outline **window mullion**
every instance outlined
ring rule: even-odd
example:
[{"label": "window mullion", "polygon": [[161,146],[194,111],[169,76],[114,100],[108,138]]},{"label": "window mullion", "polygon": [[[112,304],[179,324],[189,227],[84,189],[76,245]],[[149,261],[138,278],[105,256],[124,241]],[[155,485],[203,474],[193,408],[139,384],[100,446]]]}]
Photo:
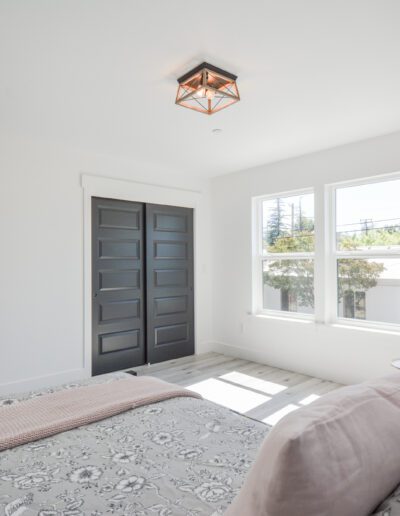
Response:
[{"label": "window mullion", "polygon": [[371,250],[350,252],[346,251],[337,251],[333,253],[337,259],[341,258],[342,259],[356,259],[371,258],[369,259],[378,258],[385,258],[396,257],[400,256],[400,249],[395,250],[391,250],[383,251],[376,252]]},{"label": "window mullion", "polygon": [[321,323],[325,321],[326,302],[325,301],[325,229],[325,193],[323,185],[316,187],[314,194],[314,221],[315,249],[314,272],[314,305],[315,320]]},{"label": "window mullion", "polygon": [[257,313],[263,310],[263,298],[262,275],[263,263],[262,250],[263,246],[262,223],[262,201],[258,199],[253,202],[253,264],[252,280],[253,284],[252,302],[251,313]]},{"label": "window mullion", "polygon": [[262,260],[267,260],[269,261],[274,260],[289,260],[310,259],[314,259],[315,257],[315,253],[268,253],[262,256]]}]

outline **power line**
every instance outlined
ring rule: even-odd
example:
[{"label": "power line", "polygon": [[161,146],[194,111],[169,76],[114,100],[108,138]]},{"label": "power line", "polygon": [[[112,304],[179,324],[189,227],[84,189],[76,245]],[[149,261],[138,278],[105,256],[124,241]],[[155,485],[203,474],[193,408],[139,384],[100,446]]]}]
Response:
[{"label": "power line", "polygon": [[[300,239],[310,239],[314,238],[314,233],[310,233],[305,235],[297,234],[300,232],[296,232],[295,231],[293,235],[279,235],[278,234],[277,239],[281,240]],[[337,231],[336,233],[337,235],[341,235],[349,233],[353,234],[359,232],[369,233],[364,229],[359,229],[359,230]],[[390,226],[390,230],[391,229],[397,228],[398,231],[400,231],[400,225],[396,225],[398,226]],[[368,231],[373,231],[379,229],[385,229],[383,228],[372,228]]]},{"label": "power line", "polygon": [[[369,219],[367,220],[370,221],[373,223],[383,222],[387,222],[396,220],[400,220],[400,217],[396,218],[384,219],[377,220]],[[360,222],[341,224],[337,226],[340,227],[341,227],[353,225],[358,225],[364,222],[361,221]]]}]

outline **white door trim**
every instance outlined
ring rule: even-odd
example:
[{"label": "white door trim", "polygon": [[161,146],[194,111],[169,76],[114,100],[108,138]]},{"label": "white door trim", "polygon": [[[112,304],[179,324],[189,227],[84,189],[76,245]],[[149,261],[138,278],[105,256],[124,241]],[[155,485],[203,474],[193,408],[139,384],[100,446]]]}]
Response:
[{"label": "white door trim", "polygon": [[81,178],[81,183],[83,190],[83,246],[84,324],[84,336],[83,367],[87,376],[91,376],[92,370],[91,364],[92,344],[92,287],[91,232],[91,197],[98,197],[147,203],[193,208],[194,212],[194,297],[195,325],[194,331],[195,337],[195,351],[198,341],[198,309],[196,285],[198,284],[200,270],[197,258],[197,233],[199,219],[198,215],[199,201],[202,195],[202,191],[188,190],[138,182],[103,177],[82,173]]}]

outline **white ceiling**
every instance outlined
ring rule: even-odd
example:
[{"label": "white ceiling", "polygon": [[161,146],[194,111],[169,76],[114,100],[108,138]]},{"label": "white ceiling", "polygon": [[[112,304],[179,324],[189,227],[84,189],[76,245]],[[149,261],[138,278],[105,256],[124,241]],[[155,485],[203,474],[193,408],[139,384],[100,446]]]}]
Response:
[{"label": "white ceiling", "polygon": [[[10,133],[63,143],[92,152],[150,161],[178,172],[206,177],[225,173],[395,131],[400,129],[400,29],[400,0],[390,0],[163,0],[0,0],[0,128]],[[176,78],[204,59],[237,74],[242,102],[210,117],[175,106]],[[224,130],[217,136],[211,133],[215,127]]]}]

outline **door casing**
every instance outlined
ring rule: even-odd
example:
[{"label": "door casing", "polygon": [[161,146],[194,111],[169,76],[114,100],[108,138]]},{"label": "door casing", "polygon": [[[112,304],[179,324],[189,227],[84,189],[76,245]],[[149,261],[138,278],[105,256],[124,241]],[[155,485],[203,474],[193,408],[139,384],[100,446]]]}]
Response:
[{"label": "door casing", "polygon": [[121,180],[108,177],[81,173],[81,183],[83,194],[83,288],[84,314],[83,324],[84,332],[84,344],[82,356],[82,369],[71,371],[69,378],[84,378],[92,376],[92,247],[91,236],[92,218],[91,213],[92,197],[100,197],[121,200],[193,208],[194,269],[194,307],[195,319],[194,323],[195,345],[195,353],[197,353],[199,325],[199,306],[197,285],[199,284],[202,273],[200,269],[200,262],[197,258],[198,252],[198,241],[200,218],[205,216],[207,208],[203,200],[203,195],[201,191],[155,185],[142,182]]}]

